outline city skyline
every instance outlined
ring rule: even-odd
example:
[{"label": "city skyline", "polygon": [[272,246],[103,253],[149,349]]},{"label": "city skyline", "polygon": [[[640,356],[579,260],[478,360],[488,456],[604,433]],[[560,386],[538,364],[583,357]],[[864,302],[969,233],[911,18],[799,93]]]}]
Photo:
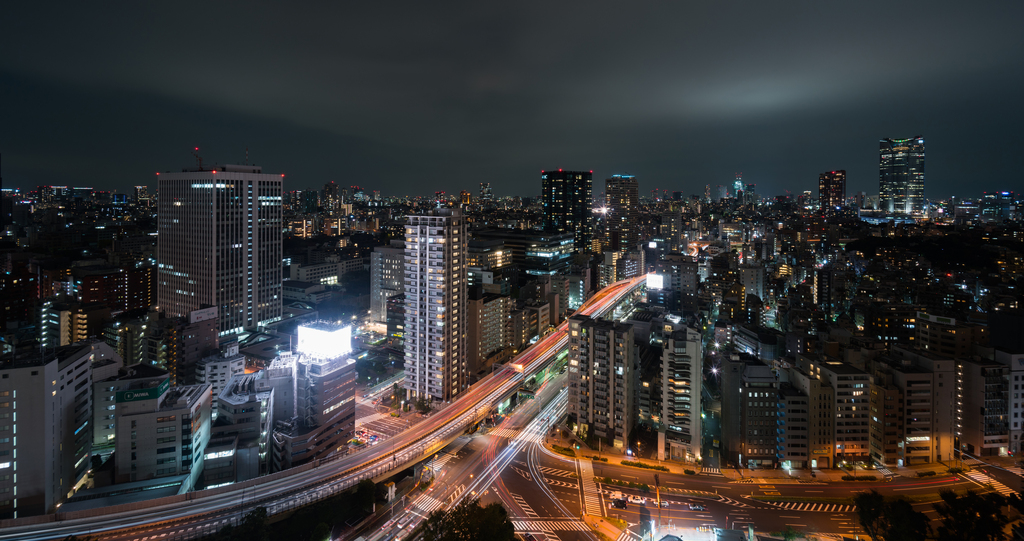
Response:
[{"label": "city skyline", "polygon": [[[820,171],[846,169],[849,193],[877,189],[874,140],[898,134],[923,134],[931,146],[927,197],[973,196],[961,190],[1017,178],[1014,150],[1022,141],[1016,125],[1024,106],[1016,100],[1024,43],[1012,23],[1024,17],[1020,3],[994,3],[979,7],[946,2],[921,6],[863,3],[810,10],[740,3],[733,10],[712,6],[675,6],[664,11],[597,9],[585,13],[558,7],[507,13],[497,6],[456,13],[411,6],[397,14],[371,6],[336,14],[268,8],[239,11],[212,5],[198,21],[179,7],[129,10],[113,14],[73,8],[45,16],[49,24],[5,27],[0,75],[5,91],[0,113],[7,128],[0,136],[5,186],[77,184],[130,192],[131,185],[154,184],[153,172],[181,168],[195,146],[211,161],[253,163],[287,173],[289,189],[304,189],[353,177],[388,196],[414,193],[423,183],[450,193],[475,190],[480,180],[469,171],[488,170],[495,195],[530,195],[519,188],[544,167],[591,168],[600,176],[629,172],[651,187],[699,194],[705,184],[728,184],[737,170],[764,195],[813,189]],[[538,46],[537,36],[550,35],[567,23],[600,34],[627,27],[640,30],[630,42],[588,47],[571,40]],[[891,62],[892,49],[881,35],[916,45],[913,64]],[[265,28],[265,19],[278,22],[265,41],[249,46],[251,28]],[[39,7],[25,5],[7,20],[39,20]],[[113,30],[100,41],[85,32],[101,25]],[[386,45],[367,38],[384,32],[397,37]],[[205,39],[177,41],[183,27]],[[103,167],[104,156],[114,154],[118,167]],[[330,36],[313,45],[306,35]],[[262,84],[232,84],[252,77]]]}]

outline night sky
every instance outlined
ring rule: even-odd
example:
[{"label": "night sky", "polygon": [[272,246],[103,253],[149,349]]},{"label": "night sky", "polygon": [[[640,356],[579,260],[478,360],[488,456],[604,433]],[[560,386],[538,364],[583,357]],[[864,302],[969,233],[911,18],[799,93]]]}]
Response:
[{"label": "night sky", "polygon": [[99,3],[8,2],[0,19],[0,148],[4,187],[61,184],[123,190],[134,184],[155,185],[154,172],[191,166],[191,148],[198,146],[206,163],[242,163],[248,146],[251,161],[286,176],[285,190],[302,189],[333,181],[391,195],[476,191],[480,181],[491,181],[496,194],[539,195],[541,170],[560,167],[593,170],[596,181],[618,172],[638,175],[642,194],[655,188],[703,194],[704,185],[729,184],[737,171],[766,195],[815,189],[820,171],[846,168],[851,192],[877,193],[878,138],[923,135],[927,141],[926,196],[933,199],[997,189],[1024,191],[1021,158],[1024,154],[1024,1],[758,2],[334,2],[315,7],[299,2]]}]

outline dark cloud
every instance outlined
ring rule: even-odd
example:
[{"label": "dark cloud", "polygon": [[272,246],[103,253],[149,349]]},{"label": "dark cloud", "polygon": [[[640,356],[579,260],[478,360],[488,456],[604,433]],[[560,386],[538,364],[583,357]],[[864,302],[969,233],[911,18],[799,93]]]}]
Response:
[{"label": "dark cloud", "polygon": [[655,188],[701,193],[705,184],[724,184],[739,170],[765,194],[811,189],[820,171],[847,168],[852,191],[877,192],[877,138],[923,135],[928,139],[927,194],[932,197],[991,189],[1022,189],[1018,161],[1024,75],[1024,4],[1014,1],[975,5],[958,2],[882,2],[530,3],[333,3],[323,6],[289,3],[122,4],[119,9],[76,3],[59,8],[34,2],[8,9],[0,27],[0,141],[6,184],[74,183],[121,189],[151,179],[152,172],[189,164],[188,148],[200,145],[207,160],[240,161],[247,145],[255,162],[288,174],[290,188],[304,188],[332,180],[395,194],[474,190],[479,181],[492,181],[498,193],[538,193],[540,168],[593,168],[597,177],[626,171],[639,175],[644,192]]}]

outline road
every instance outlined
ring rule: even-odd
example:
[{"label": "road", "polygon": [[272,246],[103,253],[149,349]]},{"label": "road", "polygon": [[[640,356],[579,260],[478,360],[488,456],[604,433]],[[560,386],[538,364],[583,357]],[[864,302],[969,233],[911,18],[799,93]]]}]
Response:
[{"label": "road", "polygon": [[[566,333],[567,323],[555,330],[513,359],[510,367],[484,378],[443,409],[389,440],[390,445],[375,445],[353,454],[305,468],[296,468],[280,476],[268,476],[218,489],[191,493],[182,498],[149,502],[134,509],[101,509],[83,517],[81,513],[64,513],[14,521],[5,521],[0,534],[0,540],[36,541],[86,534],[105,539],[125,540],[191,536],[195,532],[217,529],[238,519],[248,509],[262,505],[272,514],[321,499],[352,487],[362,479],[377,477],[411,460],[439,451],[445,441],[490,412],[497,403],[520,385],[523,379],[537,372],[566,347],[568,340]],[[646,275],[613,284],[601,290],[585,303],[577,313],[588,315],[599,315],[611,310],[631,291],[645,282]]]}]

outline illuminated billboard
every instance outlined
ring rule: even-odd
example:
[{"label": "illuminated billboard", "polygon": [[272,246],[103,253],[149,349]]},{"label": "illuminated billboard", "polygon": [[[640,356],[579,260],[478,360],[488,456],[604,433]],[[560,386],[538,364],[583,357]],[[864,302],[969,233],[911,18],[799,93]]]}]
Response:
[{"label": "illuminated billboard", "polygon": [[664,277],[661,275],[651,273],[647,275],[647,285],[649,289],[662,289],[663,285]]},{"label": "illuminated billboard", "polygon": [[298,330],[298,351],[303,354],[324,358],[333,358],[342,356],[352,351],[351,342],[351,326],[342,327],[330,330],[316,327],[300,326]]}]

